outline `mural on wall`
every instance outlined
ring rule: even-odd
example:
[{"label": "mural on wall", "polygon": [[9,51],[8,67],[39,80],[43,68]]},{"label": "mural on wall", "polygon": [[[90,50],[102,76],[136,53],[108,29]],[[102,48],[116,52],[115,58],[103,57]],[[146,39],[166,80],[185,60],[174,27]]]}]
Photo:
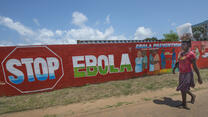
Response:
[{"label": "mural on wall", "polygon": [[173,69],[175,65],[176,61],[176,55],[175,48],[172,48],[172,65],[171,63],[172,69]]},{"label": "mural on wall", "polygon": [[141,50],[138,50],[137,52],[137,56],[135,60],[135,71],[136,73],[141,72],[142,72],[144,68],[142,68],[146,66],[142,64],[145,64],[142,62],[146,61],[143,59],[145,59],[143,55]]},{"label": "mural on wall", "polygon": [[149,70],[150,72],[154,71],[154,59],[153,55],[153,53],[154,55],[153,50],[149,50]]},{"label": "mural on wall", "polygon": [[160,55],[161,59],[161,69],[165,69],[166,67],[166,61],[165,50],[163,48]]},{"label": "mural on wall", "polygon": [[[150,72],[159,73],[161,70],[162,74],[164,72],[170,72],[174,66],[176,62],[176,58],[177,54],[175,48],[173,47],[180,47],[180,44],[175,43],[159,43],[161,44],[155,43],[157,44],[154,43],[150,44],[137,44],[136,49],[137,56],[135,59],[135,72],[137,73],[144,72],[144,70],[148,68],[148,72]],[[145,54],[148,53],[148,56]],[[158,72],[155,72],[156,71]]]},{"label": "mural on wall", "polygon": [[202,57],[204,58],[208,58],[208,41],[204,41],[203,43],[202,41],[201,47]]},{"label": "mural on wall", "polygon": [[[101,83],[116,80],[122,80],[145,75],[152,75],[154,74],[171,72],[173,67],[177,60],[181,45],[180,42],[152,42],[146,43],[143,42],[139,43],[130,43],[108,44],[88,44],[66,45],[58,45],[36,46],[26,46],[0,47],[1,56],[0,57],[1,64],[0,71],[0,96],[5,96],[18,95],[37,92],[50,91],[67,87],[80,86],[87,84]],[[197,54],[198,58],[197,65],[198,63],[199,68],[208,68],[208,61],[207,57],[208,49],[208,42],[193,42],[192,50]]]},{"label": "mural on wall", "polygon": [[156,50],[152,50],[153,52],[153,54],[154,58],[153,56],[154,67],[154,71],[159,71],[160,69],[160,60],[159,53],[158,49],[154,49]]},{"label": "mural on wall", "polygon": [[194,46],[193,52],[195,53],[196,57],[197,61],[198,60],[200,56],[199,47],[198,46]]},{"label": "mural on wall", "polygon": [[[121,58],[120,67],[115,67],[114,60],[114,55],[107,55],[109,56],[104,55],[100,55],[97,57],[93,55],[81,56],[73,56],[72,59],[73,63],[74,75],[75,78],[86,77],[96,76],[97,74],[104,75],[111,73],[118,73],[123,72],[125,71],[130,72],[133,70],[132,67],[129,57],[130,56],[126,53],[123,53],[121,56]],[[85,63],[80,63],[80,62],[84,62]]]},{"label": "mural on wall", "polygon": [[208,58],[208,41],[195,41],[193,42],[192,43],[192,49],[191,47],[192,51],[196,54],[197,61],[196,61],[199,67],[200,66],[202,68],[206,68],[206,64],[203,64],[207,62]]},{"label": "mural on wall", "polygon": [[[44,91],[48,90],[53,89],[63,76],[64,72],[63,69],[62,58],[46,46],[37,46],[29,47],[25,46],[27,47],[17,47],[12,50],[3,60],[1,64],[2,66],[3,74],[2,78],[3,76],[5,83],[22,93],[26,93]],[[38,50],[36,51],[33,50]]]},{"label": "mural on wall", "polygon": [[146,71],[148,68],[148,63],[147,50],[143,50],[142,52],[143,60],[142,62],[143,66],[143,71]]},{"label": "mural on wall", "polygon": [[159,71],[160,69],[160,60],[159,53],[158,49],[150,49],[149,52],[149,71],[151,72],[155,71]]}]

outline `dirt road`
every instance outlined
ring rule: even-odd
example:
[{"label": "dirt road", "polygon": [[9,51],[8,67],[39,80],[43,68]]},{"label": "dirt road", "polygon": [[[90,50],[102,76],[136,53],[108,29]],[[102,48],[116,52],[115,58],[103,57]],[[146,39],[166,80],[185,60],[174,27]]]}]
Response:
[{"label": "dirt road", "polygon": [[[57,117],[207,117],[208,111],[208,83],[204,83],[204,84],[196,87],[194,92],[197,96],[195,104],[188,103],[190,110],[181,109],[175,106],[179,104],[181,99],[180,93],[175,91],[175,89],[170,89],[165,88],[161,90],[144,92],[140,94],[136,95],[124,96],[118,97],[114,97],[93,101],[75,104],[72,104],[64,106],[60,106],[52,107],[44,109],[40,109],[28,111],[12,113],[1,115],[0,117]],[[187,99],[190,100],[190,97]]]},{"label": "dirt road", "polygon": [[158,99],[148,102],[149,103],[140,104],[132,106],[125,107],[118,109],[111,110],[99,113],[91,114],[84,116],[83,115],[79,117],[207,117],[208,111],[208,91],[207,89],[196,93],[198,94],[197,95],[197,101],[194,105],[190,104],[189,105],[189,106],[191,110],[187,110],[181,109],[174,107],[175,105],[180,103],[179,101],[175,100],[176,98],[165,97],[164,99]]}]

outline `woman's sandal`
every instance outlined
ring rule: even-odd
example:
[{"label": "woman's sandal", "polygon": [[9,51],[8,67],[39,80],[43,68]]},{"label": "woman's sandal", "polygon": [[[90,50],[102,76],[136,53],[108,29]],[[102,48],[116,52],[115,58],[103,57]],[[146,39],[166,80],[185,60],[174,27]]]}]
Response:
[{"label": "woman's sandal", "polygon": [[190,110],[189,106],[188,108],[187,105],[182,103],[182,104],[175,106],[181,108],[188,110]]},{"label": "woman's sandal", "polygon": [[188,108],[187,105],[183,105],[182,107],[187,110],[190,110],[189,106]]}]

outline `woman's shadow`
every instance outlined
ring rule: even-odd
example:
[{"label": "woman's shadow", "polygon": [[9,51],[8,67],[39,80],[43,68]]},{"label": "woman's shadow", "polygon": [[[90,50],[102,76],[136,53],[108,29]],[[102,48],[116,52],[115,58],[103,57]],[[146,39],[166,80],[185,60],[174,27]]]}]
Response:
[{"label": "woman's shadow", "polygon": [[182,102],[178,100],[172,100],[172,99],[168,97],[164,97],[163,100],[157,99],[156,99],[152,101],[156,104],[166,105],[172,107],[179,108],[181,106]]}]

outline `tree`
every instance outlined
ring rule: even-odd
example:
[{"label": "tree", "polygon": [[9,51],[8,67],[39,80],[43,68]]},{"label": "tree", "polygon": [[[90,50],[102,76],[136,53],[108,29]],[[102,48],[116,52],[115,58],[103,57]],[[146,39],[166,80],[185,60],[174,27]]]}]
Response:
[{"label": "tree", "polygon": [[178,37],[177,33],[176,33],[171,30],[170,33],[163,34],[164,38],[162,41],[179,41],[179,37]]},{"label": "tree", "polygon": [[207,38],[207,33],[206,26],[194,26],[196,27],[192,27],[193,36],[196,40],[200,41],[198,40],[206,40],[208,37]]},{"label": "tree", "polygon": [[159,40],[155,37],[151,37],[153,38],[149,38],[143,39],[146,41],[155,41]]}]

